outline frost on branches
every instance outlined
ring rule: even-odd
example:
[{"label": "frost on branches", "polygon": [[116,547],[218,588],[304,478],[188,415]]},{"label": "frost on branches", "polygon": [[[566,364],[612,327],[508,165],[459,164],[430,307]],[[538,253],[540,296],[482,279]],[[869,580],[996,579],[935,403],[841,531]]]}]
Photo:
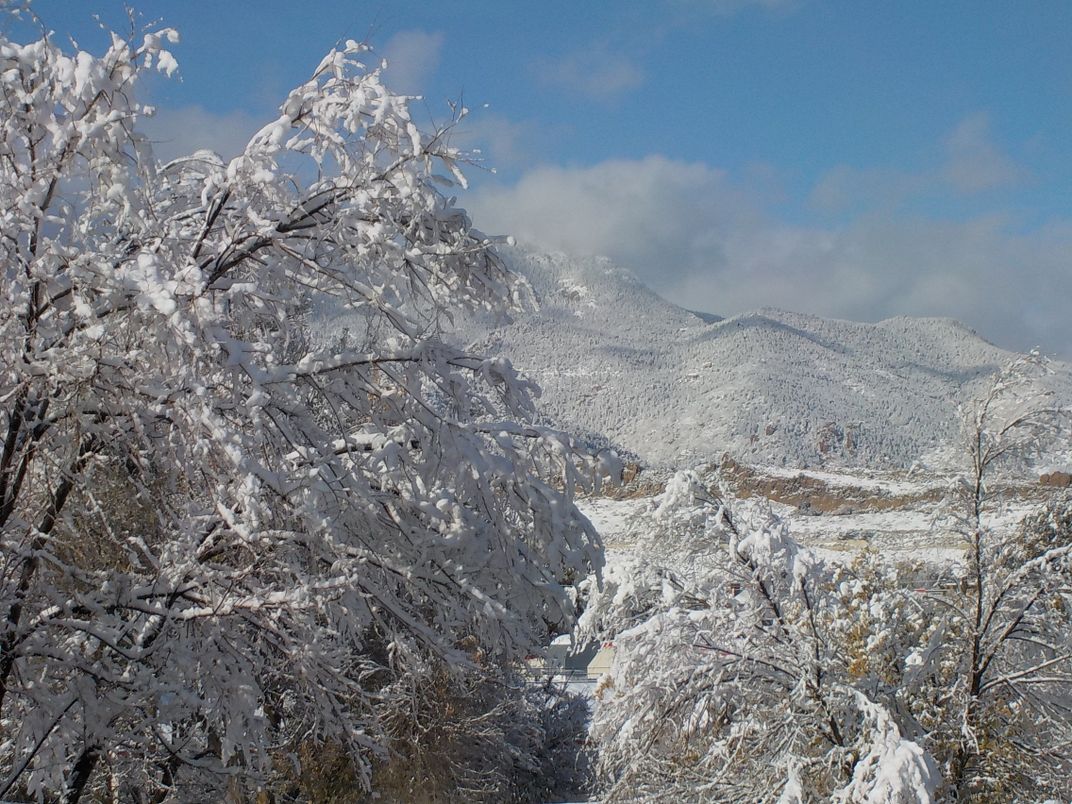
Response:
[{"label": "frost on branches", "polygon": [[[124,784],[159,801],[181,788],[184,799],[213,798],[223,786],[255,785],[309,744],[331,744],[353,758],[364,786],[397,679],[416,673],[429,655],[470,667],[506,660],[573,616],[564,583],[587,575],[600,559],[594,534],[569,497],[586,470],[556,435],[528,426],[531,388],[503,361],[459,353],[435,338],[450,309],[496,308],[515,301],[517,284],[482,237],[439,188],[464,182],[444,130],[424,135],[410,119],[406,98],[389,93],[354,42],[332,52],[230,164],[206,151],[160,166],[137,128],[146,110],[135,102],[135,82],[146,70],[175,71],[167,28],[129,41],[115,35],[104,55],[66,54],[48,37],[24,45],[0,37],[0,195],[3,284],[0,323],[0,797],[77,798],[87,790]],[[360,325],[354,338],[312,337],[317,321],[342,309]]]}]

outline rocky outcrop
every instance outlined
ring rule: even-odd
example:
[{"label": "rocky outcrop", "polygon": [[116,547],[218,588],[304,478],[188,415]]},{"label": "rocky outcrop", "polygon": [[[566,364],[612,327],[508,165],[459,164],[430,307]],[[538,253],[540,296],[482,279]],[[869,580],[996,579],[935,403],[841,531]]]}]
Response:
[{"label": "rocky outcrop", "polygon": [[860,440],[860,425],[856,422],[842,426],[835,422],[831,421],[823,424],[817,431],[815,447],[817,451],[823,458],[832,457],[852,458],[856,453]]},{"label": "rocky outcrop", "polygon": [[738,462],[726,454],[719,465],[719,473],[728,482],[737,496],[741,498],[761,497],[780,503],[795,506],[805,513],[820,515],[894,510],[922,502],[933,503],[939,501],[945,492],[940,488],[925,489],[910,495],[892,495],[875,489],[849,484],[834,484],[802,472],[790,476],[766,474],[762,469]]},{"label": "rocky outcrop", "polygon": [[1039,481],[1040,485],[1045,487],[1060,488],[1067,488],[1072,487],[1072,474],[1060,471],[1053,472],[1044,474],[1040,476]]}]

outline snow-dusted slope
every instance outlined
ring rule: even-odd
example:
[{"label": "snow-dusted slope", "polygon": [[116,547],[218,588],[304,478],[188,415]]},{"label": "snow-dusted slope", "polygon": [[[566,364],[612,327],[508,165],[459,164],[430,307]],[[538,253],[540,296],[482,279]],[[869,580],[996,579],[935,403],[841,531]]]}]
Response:
[{"label": "snow-dusted slope", "polygon": [[898,318],[875,324],[852,323],[766,309],[722,320],[676,307],[654,294],[626,271],[603,259],[579,259],[509,250],[506,257],[532,284],[540,309],[517,317],[513,322],[467,322],[457,334],[481,351],[504,354],[543,387],[542,409],[556,424],[585,433],[601,433],[653,464],[679,466],[720,457],[725,451],[755,464],[898,466],[935,461],[957,435],[956,402],[978,390],[989,374],[1012,357],[953,320]]}]

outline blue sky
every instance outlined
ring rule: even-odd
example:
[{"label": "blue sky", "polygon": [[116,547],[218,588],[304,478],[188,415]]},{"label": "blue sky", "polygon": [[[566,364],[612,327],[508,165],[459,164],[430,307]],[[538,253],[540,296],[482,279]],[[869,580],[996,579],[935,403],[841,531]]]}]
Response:
[{"label": "blue sky", "polygon": [[[180,80],[154,81],[147,91],[162,111],[152,130],[164,154],[205,144],[233,150],[338,39],[368,39],[391,60],[388,83],[423,95],[428,116],[447,118],[447,100],[461,96],[473,112],[459,134],[467,145],[481,148],[497,173],[470,172],[474,187],[462,200],[485,231],[510,232],[541,246],[582,253],[608,253],[672,301],[728,315],[767,305],[844,318],[871,321],[898,314],[955,316],[1002,346],[1072,354],[1072,61],[1072,2],[841,2],[818,0],[649,0],[642,2],[235,2],[138,2],[139,13],[180,29]],[[101,40],[90,18],[95,11],[117,27],[126,24],[121,2],[36,0],[34,7],[48,26],[94,50]]]}]

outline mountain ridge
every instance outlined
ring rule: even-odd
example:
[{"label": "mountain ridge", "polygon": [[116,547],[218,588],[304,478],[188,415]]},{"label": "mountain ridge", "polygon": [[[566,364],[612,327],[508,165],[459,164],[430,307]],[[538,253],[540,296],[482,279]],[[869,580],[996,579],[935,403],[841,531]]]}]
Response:
[{"label": "mountain ridge", "polygon": [[[502,253],[510,267],[527,280],[535,298],[534,308],[505,322],[473,317],[460,322],[454,336],[477,351],[501,353],[543,388],[540,407],[551,423],[589,438],[598,433],[653,465],[666,467],[717,461],[726,452],[741,460],[772,465],[889,468],[948,463],[959,428],[957,406],[982,390],[988,376],[1015,357],[952,318],[895,316],[876,323],[852,322],[766,307],[729,317],[687,310],[662,299],[628,271],[606,258],[574,258],[561,253],[546,254],[508,247]],[[1058,362],[1061,393],[1072,399],[1072,367]]]}]

